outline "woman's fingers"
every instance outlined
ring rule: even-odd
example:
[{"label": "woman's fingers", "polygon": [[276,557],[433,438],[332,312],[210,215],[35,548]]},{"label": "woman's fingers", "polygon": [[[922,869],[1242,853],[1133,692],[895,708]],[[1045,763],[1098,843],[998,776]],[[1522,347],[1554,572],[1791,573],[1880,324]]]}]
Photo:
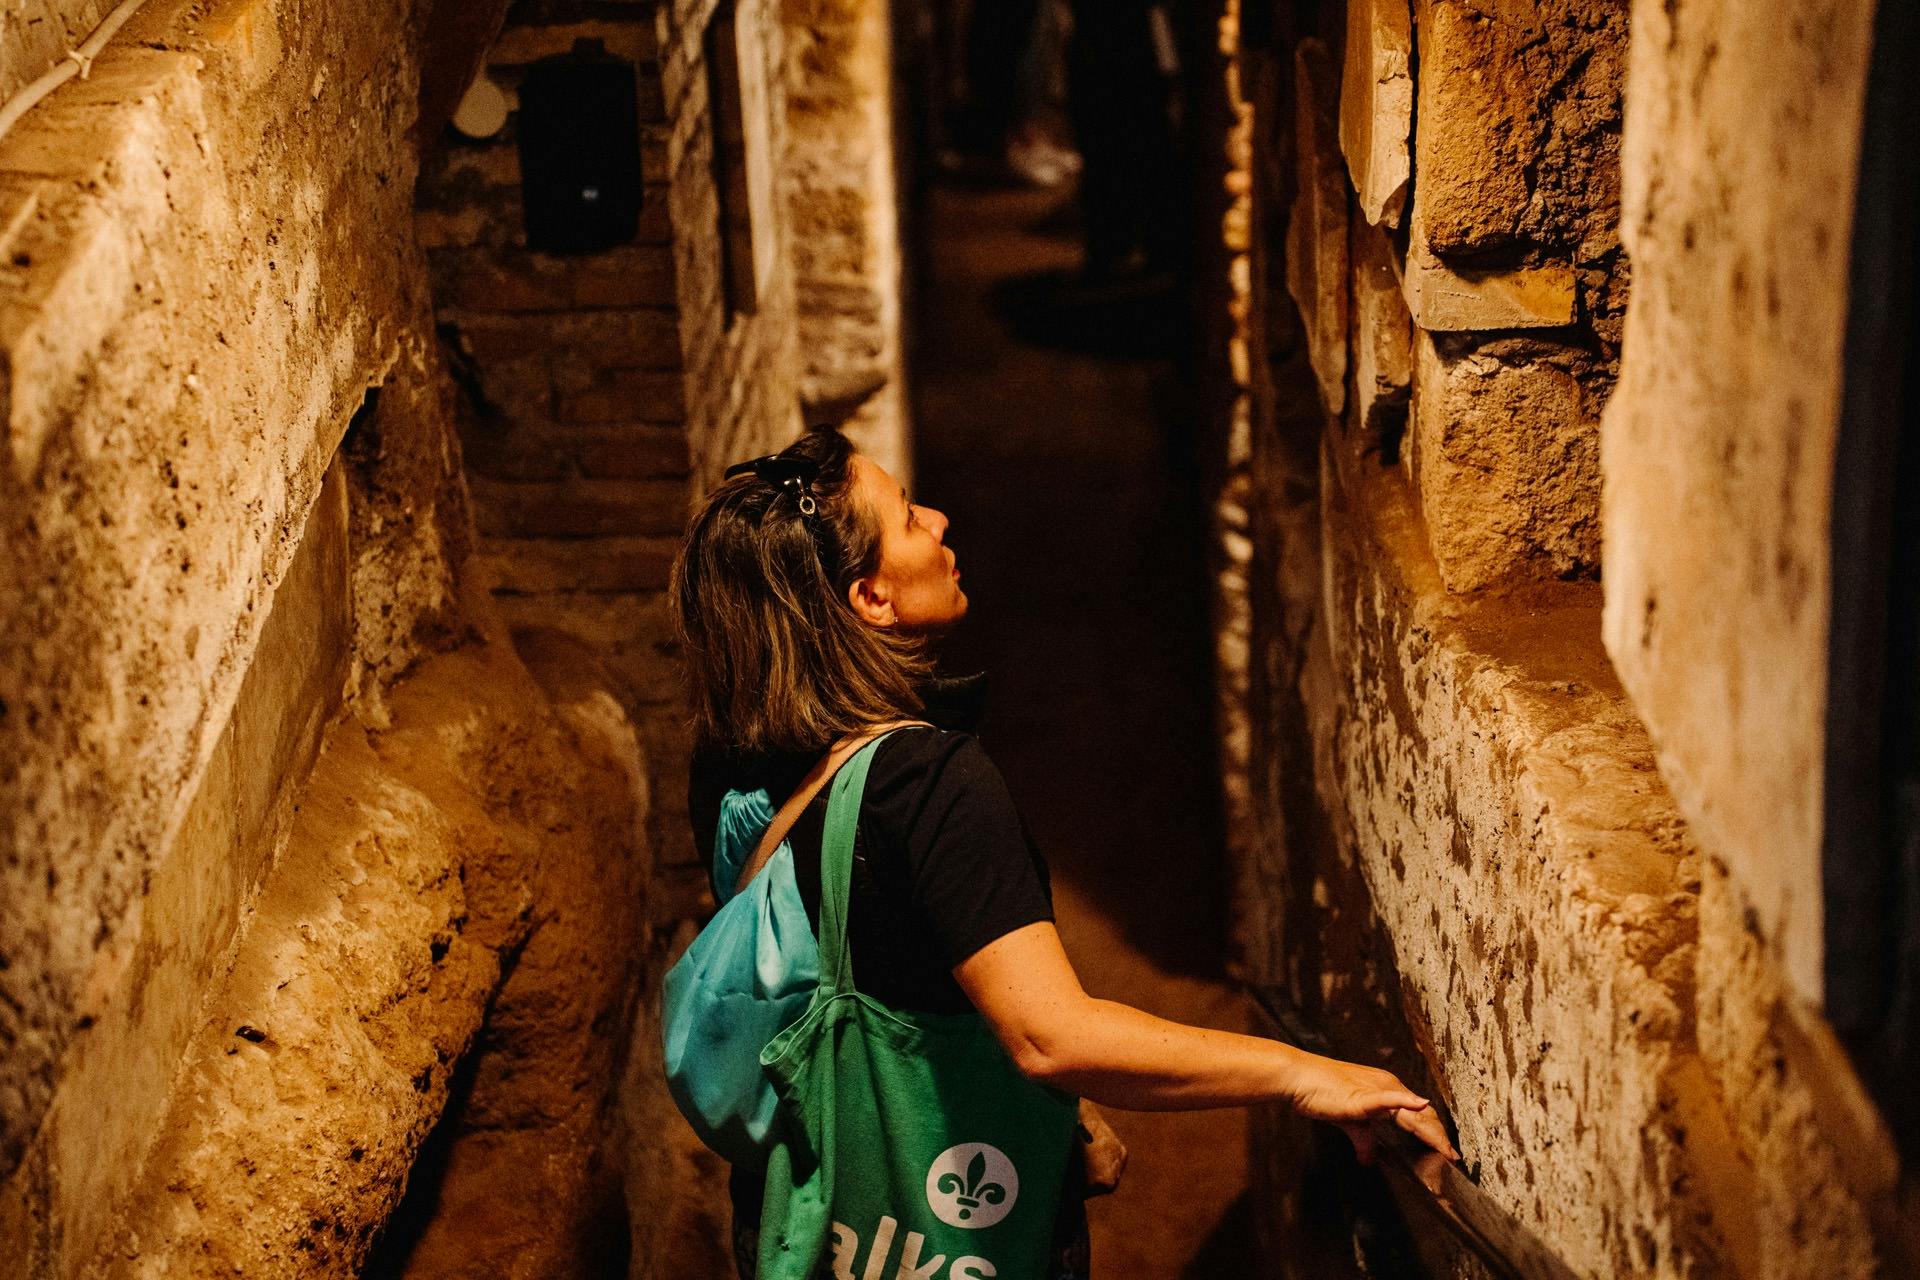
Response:
[{"label": "woman's fingers", "polygon": [[1368,1102],[1369,1110],[1378,1114],[1400,1109],[1418,1111],[1429,1107],[1428,1100],[1415,1094],[1396,1081],[1393,1085],[1377,1092]]},{"label": "woman's fingers", "polygon": [[1394,1112],[1394,1119],[1397,1125],[1449,1160],[1459,1161],[1459,1154],[1450,1141],[1443,1125],[1432,1109],[1423,1104],[1420,1108],[1402,1108]]}]

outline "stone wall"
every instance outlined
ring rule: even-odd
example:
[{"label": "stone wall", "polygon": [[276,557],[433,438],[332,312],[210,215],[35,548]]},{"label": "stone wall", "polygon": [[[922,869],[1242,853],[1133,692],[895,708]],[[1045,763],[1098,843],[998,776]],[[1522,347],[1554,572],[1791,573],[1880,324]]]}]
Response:
[{"label": "stone wall", "polygon": [[[1777,329],[1832,405],[1845,280],[1845,205],[1805,203],[1850,185],[1865,18],[1806,14],[1807,43],[1763,50],[1709,12],[1622,4],[1559,0],[1524,6],[1354,0],[1301,15],[1287,6],[1228,14],[1227,279],[1235,398],[1216,428],[1219,662],[1241,969],[1317,1020],[1348,1052],[1382,1061],[1443,1101],[1479,1183],[1582,1275],[1870,1275],[1874,1260],[1860,1166],[1816,1079],[1830,1033],[1780,995],[1787,968],[1777,915],[1739,915],[1744,903],[1817,902],[1817,854],[1788,875],[1729,832],[1803,831],[1812,765],[1785,786],[1790,750],[1819,759],[1816,681],[1825,657],[1807,564],[1823,555],[1824,481],[1781,487],[1794,465],[1825,475],[1816,433],[1794,432],[1815,398],[1757,372],[1775,355],[1728,288],[1760,300],[1787,221],[1838,243],[1787,269],[1804,287]],[[1796,149],[1767,134],[1733,139],[1757,117],[1825,128],[1824,170],[1755,208],[1732,195]],[[1800,726],[1751,751],[1726,731],[1728,705]],[[1622,120],[1636,290],[1630,307],[1620,229]],[[1278,1185],[1298,1185],[1298,1151],[1273,1151]],[[1627,382],[1600,431],[1629,331]],[[1683,592],[1667,634],[1666,589]]]},{"label": "stone wall", "polygon": [[0,1275],[358,1274],[442,1112],[502,1049],[487,1012],[515,1007],[514,958],[586,947],[602,962],[530,1072],[575,1085],[573,1142],[600,1181],[549,1200],[551,1230],[623,1215],[614,1071],[590,1071],[596,1054],[623,1061],[638,968],[631,918],[567,906],[589,890],[630,914],[646,910],[643,766],[617,705],[571,687],[548,692],[526,672],[471,567],[472,530],[423,259],[412,236],[413,122],[421,56],[413,6],[379,11],[281,0],[152,0],[84,80],[69,82],[0,144],[0,326],[5,450],[0,462],[0,877]]}]

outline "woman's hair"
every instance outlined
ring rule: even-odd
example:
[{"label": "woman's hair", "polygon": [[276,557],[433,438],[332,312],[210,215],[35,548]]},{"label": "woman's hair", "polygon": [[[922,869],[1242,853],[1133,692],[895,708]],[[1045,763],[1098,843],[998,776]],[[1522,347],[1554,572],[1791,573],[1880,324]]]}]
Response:
[{"label": "woman's hair", "polygon": [[812,464],[813,515],[802,514],[799,494],[750,472],[729,478],[710,494],[693,517],[672,573],[671,593],[689,674],[696,733],[706,743],[745,751],[821,750],[845,734],[920,711],[919,688],[931,671],[925,639],[867,625],[856,615],[848,598],[849,585],[879,568],[881,532],[876,516],[855,496],[854,448],[837,430],[809,431],[778,457]]}]

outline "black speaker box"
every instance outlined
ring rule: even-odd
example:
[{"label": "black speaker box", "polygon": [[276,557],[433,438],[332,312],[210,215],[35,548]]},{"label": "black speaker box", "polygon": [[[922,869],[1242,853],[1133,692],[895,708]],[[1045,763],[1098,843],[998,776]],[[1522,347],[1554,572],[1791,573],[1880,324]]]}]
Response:
[{"label": "black speaker box", "polygon": [[557,254],[593,253],[632,241],[637,231],[643,188],[634,66],[608,53],[595,42],[581,42],[572,52],[531,63],[520,87],[517,140],[522,177],[526,239],[530,249]]}]

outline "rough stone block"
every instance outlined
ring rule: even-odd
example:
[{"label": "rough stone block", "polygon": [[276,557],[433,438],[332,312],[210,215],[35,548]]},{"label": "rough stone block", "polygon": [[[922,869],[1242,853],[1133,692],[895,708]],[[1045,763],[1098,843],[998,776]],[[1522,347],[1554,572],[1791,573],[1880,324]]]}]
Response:
[{"label": "rough stone block", "polygon": [[1387,425],[1386,419],[1397,415],[1403,422],[1411,388],[1413,354],[1410,320],[1400,287],[1399,267],[1391,244],[1382,228],[1355,219],[1351,228],[1354,395],[1354,422],[1364,430],[1378,432]]},{"label": "rough stone block", "polygon": [[1413,227],[1440,254],[1469,253],[1522,242],[1545,246],[1579,244],[1617,220],[1618,143],[1627,0],[1530,0],[1526,3],[1483,4],[1467,0],[1418,0],[1418,127],[1415,138]]},{"label": "rough stone block", "polygon": [[[185,54],[137,49],[104,57],[83,92],[42,107],[0,143],[0,171],[11,173],[21,201],[8,213],[9,263],[19,285],[0,305],[0,391],[4,396],[5,430],[13,465],[25,476],[37,467],[43,442],[83,395],[104,345],[139,303],[133,277],[152,274],[144,249],[174,217],[165,149],[191,146],[191,122],[203,112],[197,60]],[[77,199],[71,183],[95,191],[96,199]]]},{"label": "rough stone block", "polygon": [[[92,70],[21,121],[0,147],[0,171],[17,155],[51,174],[4,260],[7,456],[0,468],[0,690],[1,898],[0,1173],[10,1174],[56,1102],[70,1055],[103,1023],[89,1005],[116,990],[146,927],[146,898],[202,786],[343,431],[371,385],[384,381],[404,342],[420,339],[422,276],[409,246],[414,55],[404,14],[370,9],[358,22],[311,24],[287,42],[296,21],[278,0],[217,5],[151,4]],[[107,1121],[99,1098],[61,1104],[100,1121],[69,1145],[49,1145],[9,1188],[77,1186],[126,1135]],[[59,1274],[79,1274],[92,1239],[61,1201],[45,1216]],[[161,937],[191,955],[196,940]]]},{"label": "rough stone block", "polygon": [[549,419],[553,415],[554,401],[549,359],[537,353],[512,359],[498,359],[481,362],[477,367],[478,389],[489,407],[515,420],[540,421]]},{"label": "rough stone block", "polygon": [[218,972],[248,903],[286,834],[299,784],[311,765],[326,723],[338,709],[348,664],[347,509],[344,479],[335,467],[300,540],[299,549],[278,590],[232,712],[173,843],[155,868],[142,907],[143,923],[112,981],[103,976],[77,1016],[90,1024],[82,1042],[68,1055],[40,1141],[57,1154],[49,1202],[36,1206],[41,1221],[59,1221],[77,1240],[96,1240],[126,1197],[132,1177],[168,1110],[174,1066],[195,1032],[201,994]]},{"label": "rough stone block", "polygon": [[1576,356],[1539,349],[1447,342],[1417,330],[1417,363],[1406,455],[1416,483],[1432,552],[1449,591],[1472,591],[1499,583],[1593,575],[1599,564],[1599,482],[1597,409],[1571,363]]},{"label": "rough stone block", "polygon": [[1415,323],[1430,331],[1441,332],[1557,327],[1571,323],[1575,310],[1575,274],[1571,262],[1491,270],[1481,270],[1444,261],[1427,246],[1416,226],[1407,254],[1404,271],[1405,304]]},{"label": "rough stone block", "polygon": [[690,474],[691,462],[686,434],[680,427],[663,427],[645,423],[623,423],[575,433],[580,437],[578,452],[581,473],[588,478],[630,479],[657,478],[684,478]]},{"label": "rough stone block", "polygon": [[[570,715],[565,725],[502,643],[431,660],[394,690],[389,728],[373,734],[351,719],[336,724],[304,789],[287,849],[263,886],[228,973],[216,985],[184,1058],[165,1126],[95,1274],[130,1278],[208,1272],[351,1276],[361,1274],[370,1246],[415,1169],[414,1158],[450,1096],[454,1072],[490,1007],[500,1008],[501,951],[550,952],[570,934],[552,923],[592,912],[578,899],[613,877],[631,889],[638,869],[632,763],[617,760]],[[527,1074],[558,1079],[581,1063],[598,1066],[554,1124],[578,1126],[581,1104],[611,1093],[608,1038],[593,1036],[564,1000],[543,1002],[558,1034],[542,1041],[565,1061]],[[620,1007],[631,949],[569,995],[578,1003]],[[579,1213],[574,1172],[545,1208],[562,1219]],[[585,1167],[595,1135],[575,1134],[568,1158]],[[596,947],[623,936],[616,927],[594,937]],[[553,1232],[548,1247],[568,1247],[568,1231]]]},{"label": "rough stone block", "polygon": [[677,661],[678,649],[669,605],[663,592],[622,591],[612,592],[576,591],[541,594],[502,594],[495,596],[495,605],[511,627],[552,627],[594,646],[626,687],[632,706],[671,704],[684,700],[685,686]]},{"label": "rough stone block", "polygon": [[1340,99],[1339,136],[1362,216],[1373,225],[1397,226],[1402,215],[1410,172],[1409,138],[1411,133],[1414,90],[1411,66],[1412,24],[1408,0],[1349,0]]},{"label": "rough stone block", "polygon": [[431,255],[432,281],[437,304],[443,307],[500,312],[546,311],[568,308],[573,302],[572,274],[565,260],[521,250],[477,247],[443,249]]},{"label": "rough stone block", "polygon": [[456,329],[472,355],[482,363],[573,351],[599,367],[668,370],[680,367],[679,327],[675,312],[664,309],[618,309],[513,315],[470,311],[450,311],[442,314]]},{"label": "rough stone block", "polygon": [[662,246],[635,244],[571,262],[571,301],[579,307],[671,307],[677,302],[674,266],[671,251]]},{"label": "rough stone block", "polygon": [[1294,61],[1294,113],[1297,187],[1288,222],[1286,245],[1286,288],[1301,312],[1311,362],[1320,386],[1323,409],[1336,419],[1344,409],[1348,335],[1347,178],[1339,150],[1334,113],[1338,86],[1326,46],[1315,38],[1298,44]]}]

